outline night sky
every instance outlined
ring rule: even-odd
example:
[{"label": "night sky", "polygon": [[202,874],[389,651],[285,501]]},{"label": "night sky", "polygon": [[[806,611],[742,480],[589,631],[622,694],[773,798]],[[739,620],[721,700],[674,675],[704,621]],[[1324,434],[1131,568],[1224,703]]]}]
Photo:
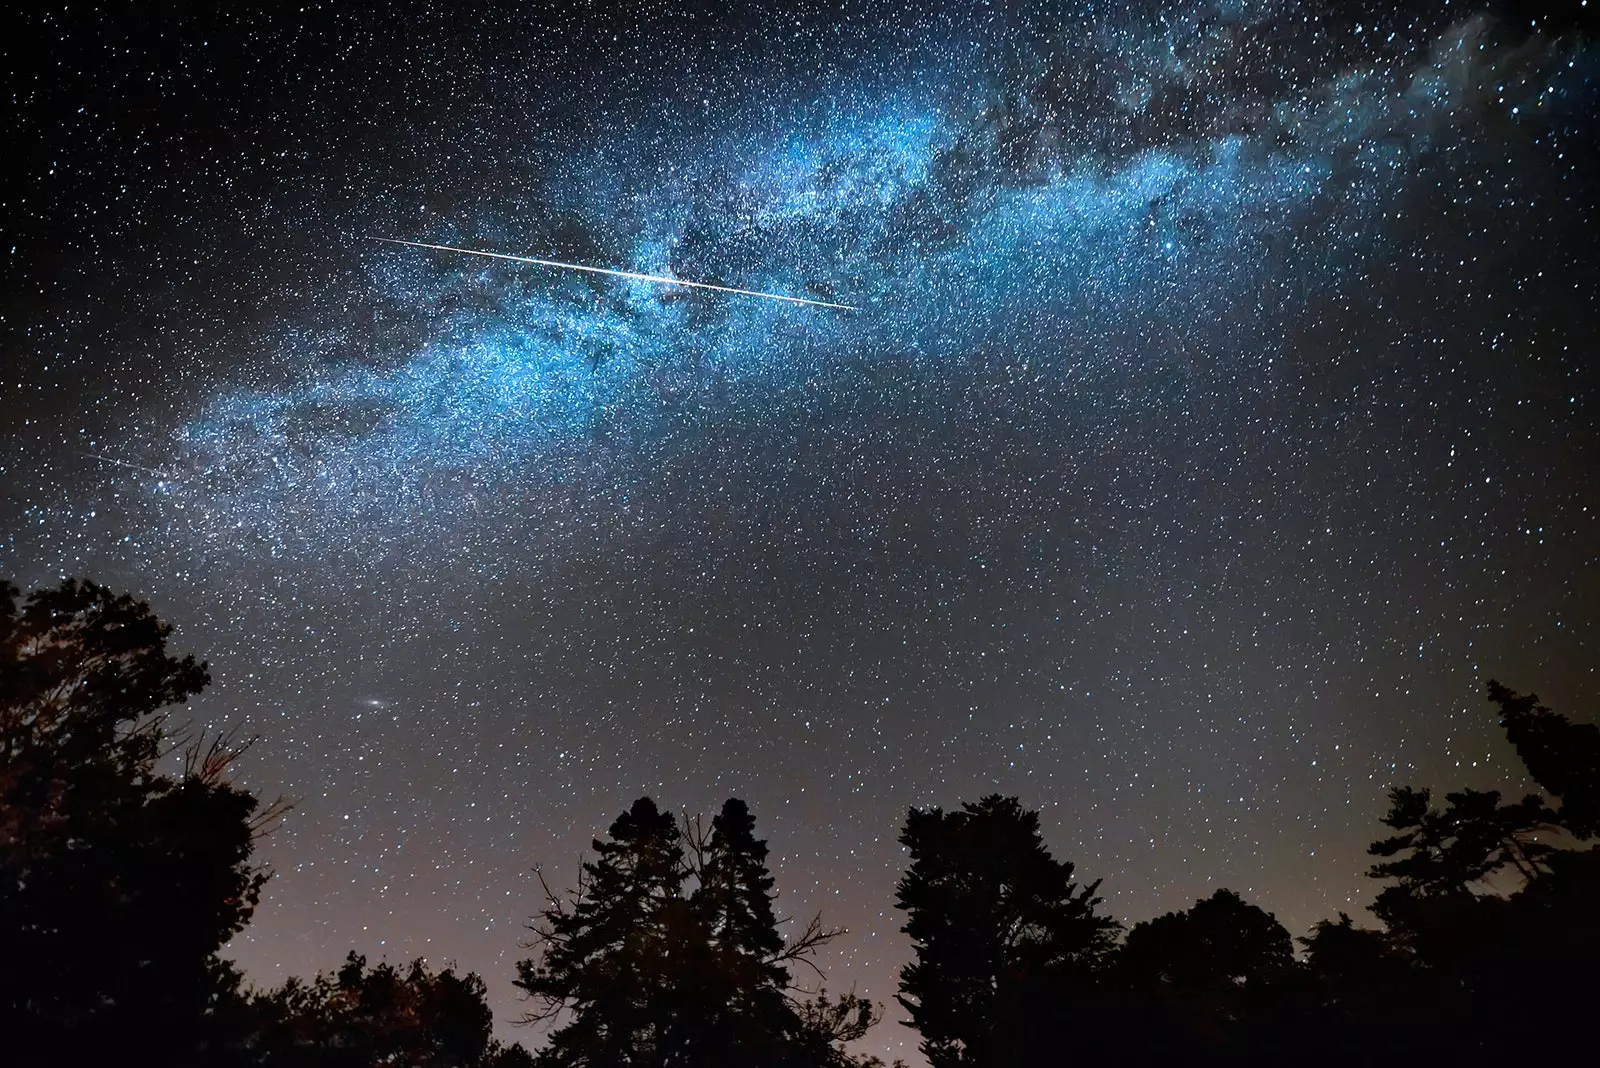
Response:
[{"label": "night sky", "polygon": [[[235,956],[261,984],[336,965],[346,952],[455,962],[484,974],[502,1020],[519,1012],[509,980],[538,890],[532,866],[569,881],[587,841],[641,793],[691,811],[746,797],[773,846],[784,911],[850,927],[829,959],[830,984],[889,1002],[906,952],[892,903],[904,809],[1005,792],[1043,811],[1047,840],[1128,920],[1231,886],[1295,932],[1369,900],[1365,853],[1390,784],[1525,787],[1480,688],[1490,674],[1583,719],[1600,710],[1600,257],[1599,48],[1584,4],[1280,2],[890,5],[852,2],[695,10],[636,4],[350,6],[329,4],[29,5],[0,17],[6,114],[0,202],[0,572],[27,588],[74,574],[147,596],[216,677],[192,717],[261,736],[239,768],[246,786],[300,803],[263,851],[278,874]],[[838,311],[381,244],[394,237],[659,274],[860,307]],[[907,1056],[916,1035],[891,1021],[869,1045]]]}]

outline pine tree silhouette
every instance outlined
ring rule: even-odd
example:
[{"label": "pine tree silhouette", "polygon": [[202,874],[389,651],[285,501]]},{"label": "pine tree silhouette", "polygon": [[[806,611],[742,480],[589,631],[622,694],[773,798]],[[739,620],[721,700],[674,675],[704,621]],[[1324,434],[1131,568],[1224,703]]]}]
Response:
[{"label": "pine tree silhouette", "polygon": [[1536,694],[1519,695],[1492,679],[1487,684],[1490,700],[1499,705],[1501,724],[1532,778],[1562,802],[1558,819],[1564,828],[1582,841],[1600,834],[1600,727],[1592,723],[1574,723],[1540,703]]},{"label": "pine tree silhouette", "polygon": [[536,999],[530,1022],[565,1019],[538,1058],[541,1065],[604,1068],[625,1065],[658,1068],[837,1068],[874,1063],[849,1056],[840,1046],[862,1036],[877,1018],[871,1004],[853,995],[801,997],[790,968],[814,965],[815,951],[842,932],[823,927],[819,917],[786,941],[773,911],[774,881],[766,865],[767,844],[754,836],[754,820],[743,801],[727,801],[705,835],[697,819],[679,824],[645,797],[611,827],[610,841],[595,841],[596,859],[584,864],[578,889],[566,895],[546,890],[547,903],[534,927],[537,956],[519,963],[517,985]]},{"label": "pine tree silhouette", "polygon": [[519,962],[516,984],[537,1002],[528,1019],[541,1022],[565,1011],[571,1020],[554,1032],[541,1063],[606,1068],[658,1063],[663,1041],[673,1022],[668,1009],[677,991],[677,957],[672,942],[683,926],[685,909],[680,891],[687,874],[675,818],[643,797],[609,827],[609,839],[593,841],[596,858],[583,864],[579,887],[570,902],[552,893],[534,931],[540,956]]}]

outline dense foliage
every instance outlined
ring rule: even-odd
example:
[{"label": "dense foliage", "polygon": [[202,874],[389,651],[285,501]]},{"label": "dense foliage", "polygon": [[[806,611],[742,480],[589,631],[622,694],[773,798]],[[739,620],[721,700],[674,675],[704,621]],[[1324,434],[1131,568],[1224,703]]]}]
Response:
[{"label": "dense foliage", "polygon": [[205,1044],[213,1007],[232,979],[216,953],[249,921],[267,875],[250,863],[259,802],[225,781],[226,751],[193,747],[176,774],[160,771],[165,736],[159,711],[200,691],[208,681],[206,665],[165,652],[169,628],[142,604],[89,583],[68,581],[18,603],[16,587],[0,583],[0,961],[0,1012],[6,1045],[27,1063],[88,1063],[126,1053],[126,1035],[153,1031],[167,1036],[174,1049]]},{"label": "dense foliage", "polygon": [[[237,746],[173,737],[164,713],[207,685],[206,665],[167,654],[170,627],[134,599],[72,580],[25,598],[0,583],[0,956],[0,1020],[8,1063],[455,1068],[861,1068],[878,1062],[848,1052],[879,1018],[879,1008],[853,994],[831,997],[817,987],[816,950],[841,933],[816,920],[786,936],[774,910],[775,883],[749,807],[730,798],[707,826],[641,798],[617,818],[566,892],[548,886],[514,982],[549,1035],[537,1054],[495,1040],[484,980],[419,961],[400,967],[351,954],[339,970],[270,990],[249,989],[220,952],[251,919],[269,874],[254,860],[254,844],[281,811],[228,781]],[[909,860],[896,897],[915,956],[902,970],[899,1000],[932,1068],[1017,1068],[1089,1059],[1128,1064],[1344,1063],[1376,1057],[1479,1062],[1556,1054],[1577,1041],[1600,992],[1600,854],[1587,846],[1600,831],[1600,732],[1492,681],[1487,686],[1509,741],[1544,792],[1507,802],[1495,791],[1394,788],[1382,821],[1392,833],[1371,844],[1375,928],[1341,914],[1295,942],[1274,916],[1229,890],[1125,929],[1102,911],[1097,889],[1046,848],[1037,814],[1013,798],[990,796],[955,810],[910,809],[901,835]]]},{"label": "dense foliage", "polygon": [[1563,1051],[1591,1015],[1600,986],[1600,854],[1585,846],[1597,832],[1594,802],[1600,795],[1600,734],[1492,681],[1487,686],[1509,737],[1533,777],[1560,806],[1535,793],[1507,803],[1497,791],[1460,790],[1437,806],[1429,789],[1396,787],[1382,821],[1395,833],[1372,843],[1370,876],[1384,884],[1370,908],[1383,926],[1360,928],[1347,915],[1317,924],[1296,956],[1290,934],[1273,916],[1224,888],[1186,910],[1133,925],[1114,946],[1090,888],[1075,890],[1071,866],[1052,860],[1037,832],[1038,820],[1014,799],[988,798],[956,814],[911,810],[902,838],[912,857],[899,891],[917,958],[902,970],[901,997],[933,1068],[1019,1068],[1088,1056],[1141,1064],[1276,1064],[1282,1060],[1343,1065],[1377,1055],[1479,1063]]}]

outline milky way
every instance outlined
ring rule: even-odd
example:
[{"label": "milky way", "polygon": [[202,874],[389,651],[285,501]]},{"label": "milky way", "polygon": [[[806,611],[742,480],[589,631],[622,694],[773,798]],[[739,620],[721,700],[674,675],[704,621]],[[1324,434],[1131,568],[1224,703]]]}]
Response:
[{"label": "milky way", "polygon": [[[891,906],[904,808],[1012,792],[1045,811],[1048,836],[1124,917],[1142,917],[1231,885],[1294,928],[1366,901],[1363,852],[1389,784],[1517,784],[1478,687],[1487,673],[1581,712],[1597,707],[1592,633],[1600,618],[1594,147],[1599,59],[1577,2],[1536,18],[1517,6],[1261,3],[963,6],[896,13],[851,3],[767,11],[426,9],[379,20],[311,7],[135,28],[103,15],[16,16],[15,39],[45,59],[10,76],[22,159],[8,186],[0,570],[27,584],[75,573],[147,594],[218,677],[195,716],[261,734],[243,770],[251,786],[301,802],[265,850],[278,875],[237,955],[258,982],[332,965],[348,950],[453,959],[484,974],[506,1018],[521,922],[536,903],[527,870],[569,871],[588,838],[640,793],[691,810],[746,796],[773,843],[787,906],[848,925],[830,980],[888,1001],[903,952]],[[374,245],[372,233],[622,269],[860,307],[849,313]],[[914,1036],[889,1023],[872,1045],[903,1055]]]}]

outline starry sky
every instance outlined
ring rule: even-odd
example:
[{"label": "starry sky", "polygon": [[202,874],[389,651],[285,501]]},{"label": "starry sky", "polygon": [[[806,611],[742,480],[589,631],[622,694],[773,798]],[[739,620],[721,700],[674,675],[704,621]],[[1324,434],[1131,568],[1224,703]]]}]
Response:
[{"label": "starry sky", "polygon": [[[1589,4],[1436,2],[832,3],[793,4],[336,4],[28,5],[2,16],[7,157],[0,197],[0,572],[27,587],[75,574],[147,595],[216,676],[192,718],[261,736],[239,768],[247,786],[300,803],[263,852],[278,874],[234,955],[258,983],[334,965],[345,953],[453,961],[484,974],[503,1021],[519,1012],[509,980],[537,888],[531,867],[569,876],[588,840],[639,794],[694,811],[744,796],[773,845],[785,911],[849,927],[826,961],[832,984],[890,1002],[905,949],[892,903],[904,809],[1006,792],[1042,810],[1048,840],[1132,920],[1229,886],[1276,913],[1293,931],[1369,900],[1364,852],[1392,783],[1525,787],[1480,692],[1489,674],[1583,717],[1600,708],[1600,420],[1596,152],[1600,54]],[[861,310],[801,306],[380,244],[374,236],[450,244],[789,294]],[[908,1056],[916,1035],[889,1022],[868,1046]]]}]

